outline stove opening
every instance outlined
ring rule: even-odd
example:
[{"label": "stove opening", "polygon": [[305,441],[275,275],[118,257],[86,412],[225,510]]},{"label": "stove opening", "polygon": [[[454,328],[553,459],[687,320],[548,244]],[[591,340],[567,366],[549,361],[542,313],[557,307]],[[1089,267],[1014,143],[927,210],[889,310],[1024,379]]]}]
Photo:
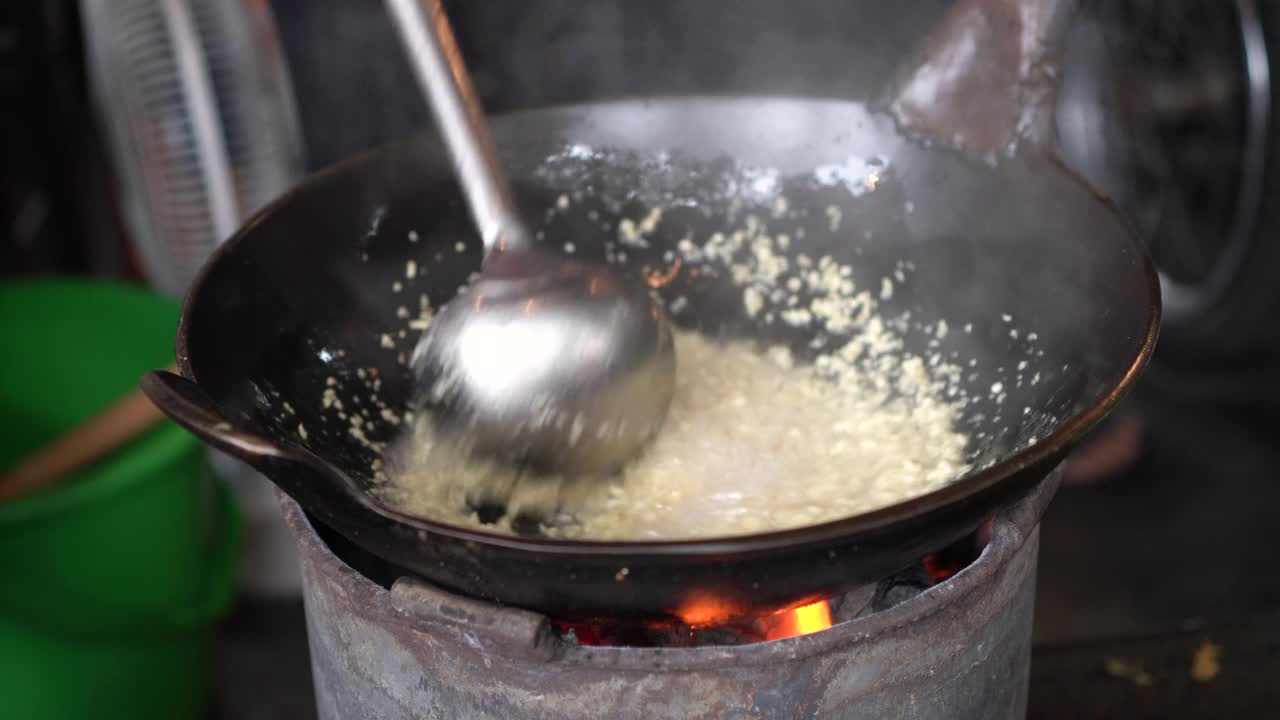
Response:
[{"label": "stove opening", "polygon": [[586,646],[596,646],[669,648],[738,645],[778,640],[820,632],[836,624],[891,608],[952,577],[973,562],[981,552],[987,537],[988,525],[937,553],[929,554],[916,563],[879,581],[832,598],[820,599],[790,610],[758,616],[743,613],[712,595],[697,596],[677,612],[678,617],[665,621],[638,621],[614,618],[568,621],[553,620],[554,627],[566,641]]},{"label": "stove opening", "polygon": [[[950,578],[976,560],[989,539],[991,521],[978,530],[938,552],[927,555],[914,564],[880,580],[831,598],[817,598],[797,608],[772,614],[755,616],[712,595],[696,596],[672,619],[665,621],[639,621],[617,618],[564,621],[552,619],[552,624],[563,640],[585,646],[667,648],[742,645],[783,639],[820,632],[834,625],[891,608]],[[309,518],[321,538],[340,559],[386,590],[404,571],[362,550],[314,519]]]}]

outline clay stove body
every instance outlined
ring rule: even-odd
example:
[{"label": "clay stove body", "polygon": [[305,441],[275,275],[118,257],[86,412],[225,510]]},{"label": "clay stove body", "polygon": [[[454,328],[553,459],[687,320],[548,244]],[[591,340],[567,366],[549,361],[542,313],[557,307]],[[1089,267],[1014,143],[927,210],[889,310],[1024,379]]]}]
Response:
[{"label": "clay stove body", "polygon": [[795,718],[1019,718],[1025,714],[1039,519],[1057,487],[1058,473],[1052,474],[1028,497],[992,524],[989,541],[980,556],[957,575],[891,608],[863,615],[814,634],[755,644],[684,648],[586,647],[560,636],[546,616],[455,595],[405,576],[385,588],[348,564],[327,545],[297,505],[284,499],[285,516],[300,546],[315,689],[321,718],[449,719],[586,718],[790,719]]}]

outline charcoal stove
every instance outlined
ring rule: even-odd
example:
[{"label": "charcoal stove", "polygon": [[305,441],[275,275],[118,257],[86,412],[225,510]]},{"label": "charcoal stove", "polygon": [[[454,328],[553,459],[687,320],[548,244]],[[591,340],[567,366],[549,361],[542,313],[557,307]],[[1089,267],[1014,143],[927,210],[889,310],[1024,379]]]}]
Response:
[{"label": "charcoal stove", "polygon": [[829,629],[760,643],[735,631],[693,633],[700,640],[655,647],[586,644],[575,628],[536,613],[471,599],[405,576],[314,525],[297,504],[282,496],[285,517],[299,545],[317,706],[321,719],[354,718],[570,718],[850,718],[854,717],[971,718],[1019,718],[1025,714],[1040,517],[1058,487],[1059,473],[1055,471],[1021,501],[974,534],[979,553],[953,575],[926,588],[910,588],[911,570],[831,600],[834,624]]}]

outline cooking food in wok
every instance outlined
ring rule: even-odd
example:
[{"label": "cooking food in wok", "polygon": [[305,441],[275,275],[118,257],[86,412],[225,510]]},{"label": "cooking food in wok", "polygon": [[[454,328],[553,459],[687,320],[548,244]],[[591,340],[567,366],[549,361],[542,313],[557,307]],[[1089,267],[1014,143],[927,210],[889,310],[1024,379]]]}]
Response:
[{"label": "cooking food in wok", "polygon": [[1158,316],[1158,292],[1148,255],[1113,210],[1051,159],[1034,152],[991,162],[907,141],[889,120],[854,102],[758,98],[680,98],[598,104],[524,112],[494,119],[493,131],[522,205],[547,233],[576,240],[561,251],[611,262],[646,277],[677,326],[678,403],[651,451],[598,497],[575,497],[572,482],[542,498],[533,479],[524,496],[556,504],[562,515],[554,527],[520,528],[515,511],[496,518],[466,492],[463,469],[424,466],[422,448],[430,445],[429,420],[406,412],[409,352],[436,310],[464,290],[481,257],[445,156],[430,136],[378,150],[321,173],[265,210],[219,251],[189,296],[177,339],[180,376],[155,373],[145,383],[158,403],[196,433],[253,463],[320,522],[396,566],[462,592],[567,616],[599,613],[670,614],[696,589],[757,610],[792,606],[889,573],[971,531],[1045,475],[1125,391],[1150,354]]},{"label": "cooking food in wok", "polygon": [[[747,341],[719,339],[691,330],[676,333],[678,358],[674,403],[664,426],[644,453],[611,478],[534,476],[508,466],[461,456],[447,440],[440,442],[430,417],[413,418],[410,430],[384,454],[385,482],[374,492],[390,506],[424,518],[592,540],[674,540],[739,535],[811,525],[883,507],[942,486],[967,471],[965,433],[956,426],[967,396],[943,376],[960,372],[958,366],[898,353],[892,333],[856,301],[848,302],[852,317],[840,320],[842,342],[823,342],[813,362],[797,361],[789,345],[779,343],[762,350]],[[807,307],[825,304],[821,293],[812,302],[791,304],[786,312],[794,324],[812,323]],[[835,271],[825,276],[852,292],[853,283]],[[581,422],[568,428],[571,438],[593,430]],[[496,483],[502,497],[485,501]],[[764,323],[781,321],[760,309]],[[809,276],[816,286],[824,275],[814,272]],[[761,291],[747,283],[747,298]],[[864,308],[874,302],[862,291]],[[790,296],[777,295],[784,308]]]}]

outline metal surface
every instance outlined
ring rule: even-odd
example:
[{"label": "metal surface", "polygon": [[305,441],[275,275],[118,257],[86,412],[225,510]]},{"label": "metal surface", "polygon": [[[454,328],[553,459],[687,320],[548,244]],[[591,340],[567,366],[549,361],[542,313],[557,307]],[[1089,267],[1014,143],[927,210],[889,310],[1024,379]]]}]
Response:
[{"label": "metal surface", "polygon": [[233,234],[240,221],[223,127],[218,113],[210,74],[193,15],[184,0],[161,0],[160,7],[169,36],[172,40],[175,67],[180,85],[185,89],[196,154],[207,193],[208,215],[215,238],[227,238]]},{"label": "metal surface", "polygon": [[[149,377],[153,399],[201,437],[254,463],[317,517],[389,560],[453,589],[530,608],[668,613],[681,604],[685,587],[715,583],[725,595],[780,607],[878,577],[971,531],[996,509],[1019,498],[1114,405],[1144,367],[1155,339],[1159,300],[1150,259],[1122,222],[1075,178],[1034,154],[1004,160],[996,168],[903,141],[890,121],[855,103],[750,98],[673,100],[593,105],[507,116],[493,126],[529,208],[553,207],[559,195],[585,184],[622,198],[636,190],[635,173],[654,157],[670,152],[664,173],[652,176],[645,191],[707,209],[706,217],[688,216],[628,261],[654,264],[689,231],[706,236],[725,227],[728,200],[715,198],[718,188],[745,183],[763,168],[775,169],[795,209],[806,212],[806,237],[787,251],[856,265],[855,281],[868,286],[906,263],[918,268],[893,296],[893,312],[910,312],[914,324],[944,319],[954,327],[973,326],[938,341],[938,351],[975,360],[962,385],[979,400],[966,406],[960,423],[973,438],[969,456],[979,469],[940,490],[867,514],[814,527],[738,538],[674,543],[600,543],[509,536],[426,521],[382,505],[370,494],[380,442],[395,440],[395,426],[363,427],[358,438],[319,403],[330,378],[376,374],[382,397],[403,397],[413,378],[375,338],[403,328],[396,309],[423,292],[434,307],[449,299],[479,262],[478,247],[460,255],[452,247],[467,233],[465,216],[440,210],[461,205],[441,150],[430,138],[369,155],[321,175],[268,210],[221,250],[187,305],[179,330],[177,356],[184,377]],[[804,358],[814,331],[781,334],[741,311],[741,289],[682,273],[659,290],[665,299],[688,296],[691,308],[681,322],[691,329],[786,343]],[[876,193],[812,190],[812,168],[848,158],[881,158],[888,168]],[[835,201],[871,235],[831,232],[823,209]],[[583,204],[566,222],[618,221],[626,207]],[[603,159],[564,157],[563,136],[587,146],[614,149]],[[430,275],[402,289],[406,259],[432,263]],[[938,338],[920,325],[903,336],[906,349],[920,351]],[[593,243],[578,249],[601,256],[613,236],[594,225]],[[1019,383],[1017,355],[1026,353],[1040,381]],[[1039,338],[1010,334],[1011,315]],[[621,567],[629,567],[635,586],[614,580]],[[989,212],[991,197],[1005,198],[1005,212]],[[996,382],[1007,391],[999,403],[989,391]],[[776,198],[766,193],[757,200],[766,209]],[[562,172],[544,172],[549,157]],[[709,167],[727,156],[737,164]]]},{"label": "metal surface", "polygon": [[440,0],[385,0],[419,86],[424,95],[457,173],[473,218],[486,249],[527,249],[533,240],[516,211],[514,197],[487,126],[487,121]]},{"label": "metal surface", "polygon": [[[584,235],[577,256],[606,257],[618,224],[635,202],[657,197],[696,209],[627,256],[628,264],[666,267],[662,256],[686,235],[724,231],[731,212],[769,212],[784,191],[806,234],[786,252],[851,264],[855,283],[870,288],[905,267],[915,268],[882,309],[910,316],[903,349],[969,358],[973,369],[959,381],[971,397],[958,422],[972,439],[967,455],[977,469],[944,488],[866,514],[807,528],[749,536],[680,542],[593,542],[517,537],[411,517],[375,499],[381,450],[397,436],[394,426],[356,428],[324,412],[320,401],[331,379],[402,398],[413,378],[377,338],[403,330],[398,310],[417,296],[437,308],[479,267],[479,250],[457,242],[468,236],[445,153],[430,136],[363,156],[320,174],[259,216],[219,252],[187,303],[179,328],[177,354],[182,377],[152,374],[146,384],[158,405],[206,440],[255,464],[320,521],[372,553],[451,590],[565,616],[598,612],[665,617],[675,615],[691,587],[712,588],[721,596],[757,609],[783,609],[878,578],[961,537],[1032,488],[1122,398],[1149,360],[1159,321],[1158,284],[1148,254],[1116,212],[1042,149],[1050,92],[1052,35],[1071,3],[989,0],[981,7],[965,1],[921,62],[937,67],[948,55],[948,33],[992,32],[992,18],[1016,21],[1020,39],[976,46],[1015,50],[1026,91],[978,84],[974,90],[1000,91],[1001,108],[1022,97],[1030,113],[924,115],[910,127],[939,139],[989,121],[974,149],[1016,148],[980,162],[969,154],[935,150],[904,137],[899,124],[859,103],[771,98],[688,98],[592,104],[510,115],[493,122],[495,141],[523,206],[544,213],[562,194],[591,188],[599,203],[576,203],[556,221]],[[743,312],[740,287],[682,272],[657,290],[668,302],[685,295],[691,308],[680,320],[690,330],[787,344],[798,358],[810,357],[817,330],[770,327]],[[819,170],[856,175],[853,187],[864,188],[870,162],[879,168],[873,192],[815,183]],[[833,203],[864,232],[836,232],[825,219]],[[404,283],[405,260],[431,261],[431,275]],[[974,74],[1010,58],[968,54]],[[969,330],[938,337],[925,327],[940,320]],[[1037,369],[1024,380],[1022,355]]]},{"label": "metal surface", "polygon": [[639,277],[625,277],[603,264],[585,263],[537,248],[519,211],[440,0],[388,0],[388,5],[461,184],[487,253],[483,268],[463,299],[447,304],[418,344],[410,361],[417,379],[412,407],[431,412],[436,433],[452,437],[457,451],[496,459],[514,469],[495,471],[480,505],[512,506],[521,515],[550,518],[557,509],[528,502],[547,493],[521,493],[515,472],[606,478],[638,453],[662,426],[674,391],[675,357],[669,322]]},{"label": "metal surface", "polygon": [[372,582],[332,553],[294,502],[284,499],[285,515],[298,540],[304,569],[307,623],[320,718],[464,718],[474,719],[573,718],[794,719],[909,717],[918,719],[1021,718],[1025,712],[1039,517],[1057,487],[1056,472],[1041,482],[1032,496],[993,525],[990,542],[979,559],[951,579],[889,609],[839,624],[817,634],[764,643],[726,647],[670,648],[581,647],[557,637],[545,616],[458,597],[411,578],[399,578],[389,590]]},{"label": "metal surface", "polygon": [[1057,56],[1065,31],[1078,6],[1078,0],[959,0],[924,44],[920,57],[910,64],[887,94],[887,105],[906,130],[932,142],[969,151],[994,162],[997,155],[1013,155],[1026,146],[1049,147],[1053,141],[1051,112],[1057,85]]}]

